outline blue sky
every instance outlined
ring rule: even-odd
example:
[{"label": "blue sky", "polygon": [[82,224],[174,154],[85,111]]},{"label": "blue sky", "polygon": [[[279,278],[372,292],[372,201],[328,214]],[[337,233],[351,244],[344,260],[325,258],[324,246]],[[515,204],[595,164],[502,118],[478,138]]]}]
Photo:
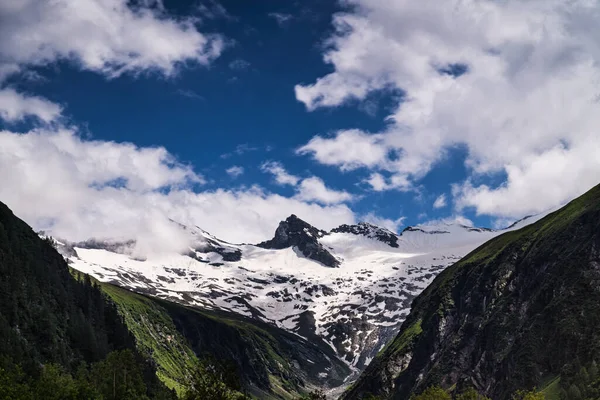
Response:
[{"label": "blue sky", "polygon": [[[483,226],[500,226],[522,216],[556,206],[593,185],[600,169],[594,161],[581,164],[582,153],[576,153],[586,137],[595,137],[592,99],[596,89],[577,97],[582,110],[564,110],[576,88],[593,81],[598,69],[583,62],[596,56],[577,30],[566,30],[564,43],[548,38],[531,38],[522,32],[539,28],[537,17],[549,13],[556,17],[552,22],[568,28],[581,10],[574,4],[570,13],[534,1],[528,6],[487,2],[457,5],[465,8],[459,16],[446,9],[435,10],[428,1],[419,6],[398,0],[385,5],[372,0],[332,1],[187,1],[141,2],[136,8],[120,0],[87,0],[79,4],[65,2],[85,17],[58,21],[72,29],[63,29],[49,19],[36,28],[31,15],[36,3],[21,0],[22,5],[0,11],[31,30],[39,29],[42,39],[28,40],[16,24],[2,29],[7,43],[0,43],[0,73],[0,90],[5,90],[4,104],[0,93],[0,128],[12,147],[0,157],[16,159],[19,151],[29,141],[57,150],[51,165],[71,164],[83,175],[90,167],[82,164],[74,146],[108,149],[93,166],[110,164],[111,151],[122,152],[126,142],[135,144],[131,162],[148,148],[163,148],[168,156],[152,160],[162,183],[141,188],[115,182],[154,181],[143,172],[114,172],[83,176],[44,187],[44,193],[80,185],[127,190],[118,196],[150,196],[184,190],[193,193],[236,193],[234,197],[258,192],[267,203],[270,195],[281,195],[286,205],[264,204],[265,209],[280,207],[282,213],[294,212],[318,225],[321,214],[340,217],[323,220],[324,225],[366,219],[399,230],[408,225],[446,218]],[[20,210],[32,224],[76,236],[111,234],[110,228],[99,232],[65,229],[60,206],[39,212],[39,202],[52,202],[38,193],[20,206],[27,193],[8,190],[3,199]],[[502,26],[494,31],[493,24],[468,21],[484,4],[490,19]],[[120,21],[122,32],[117,34],[102,26],[102,12]],[[294,177],[289,184],[278,184],[268,161]],[[106,211],[90,210],[88,201],[74,206],[89,218],[103,219]],[[20,158],[10,168],[29,177],[27,158]],[[254,210],[263,225],[275,227],[275,216]],[[182,216],[202,225],[207,210]],[[582,177],[576,185],[568,179],[568,171],[580,171]],[[206,226],[220,228],[228,212]],[[158,208],[167,215],[184,202]],[[249,240],[265,235],[266,227],[249,234]],[[143,40],[141,31],[150,26],[157,28]],[[119,5],[114,10],[93,8],[111,3]],[[569,50],[581,57],[556,58]],[[517,18],[512,26],[502,24],[516,14]],[[44,14],[65,11],[48,7]],[[543,48],[547,40],[555,44],[553,49]],[[583,122],[573,125],[571,121],[584,115]],[[232,202],[229,208],[250,207]],[[173,174],[182,178],[163,178],[162,174]],[[56,139],[59,131],[70,139]],[[73,140],[68,150],[60,147]],[[68,152],[70,160],[59,158]]]}]

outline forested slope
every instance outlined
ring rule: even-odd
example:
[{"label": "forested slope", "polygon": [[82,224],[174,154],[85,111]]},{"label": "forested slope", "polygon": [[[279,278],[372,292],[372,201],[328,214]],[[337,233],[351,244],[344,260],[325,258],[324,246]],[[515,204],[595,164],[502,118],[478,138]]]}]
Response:
[{"label": "forested slope", "polygon": [[[0,203],[0,398],[31,398],[45,398],[40,394],[47,390],[55,396],[68,396],[55,391],[67,385],[75,375],[80,378],[80,389],[72,388],[69,396],[82,397],[76,390],[91,390],[97,398],[105,398],[103,390],[109,392],[114,397],[119,389],[130,393],[133,399],[137,395],[155,398],[172,398],[173,396],[156,377],[154,369],[135,349],[135,339],[128,330],[116,307],[89,278],[79,281],[73,278],[65,261],[52,245],[51,240],[43,240],[25,223],[15,216],[4,204]],[[129,377],[124,377],[120,383],[115,377],[110,383],[104,381],[118,372],[120,377],[129,373]]]}]

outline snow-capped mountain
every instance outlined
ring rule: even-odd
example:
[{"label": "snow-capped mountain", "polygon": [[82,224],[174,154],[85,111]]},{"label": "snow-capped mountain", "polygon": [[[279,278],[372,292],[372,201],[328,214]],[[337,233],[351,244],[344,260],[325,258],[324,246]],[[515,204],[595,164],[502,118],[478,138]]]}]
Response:
[{"label": "snow-capped mountain", "polygon": [[[279,224],[273,239],[256,245],[227,243],[196,227],[180,226],[190,235],[193,245],[184,254],[159,254],[140,260],[129,255],[134,242],[113,243],[90,241],[82,243],[59,242],[59,248],[73,268],[89,274],[102,281],[114,283],[132,290],[191,305],[230,311],[273,324],[311,340],[322,340],[334,348],[340,358],[357,370],[362,370],[377,353],[398,331],[409,310],[412,299],[422,291],[439,272],[488,240],[503,232],[454,224],[443,224],[409,227],[400,234],[366,223],[343,225],[328,232],[316,228],[293,215]],[[538,219],[534,217],[513,225],[510,229],[517,229]]]}]

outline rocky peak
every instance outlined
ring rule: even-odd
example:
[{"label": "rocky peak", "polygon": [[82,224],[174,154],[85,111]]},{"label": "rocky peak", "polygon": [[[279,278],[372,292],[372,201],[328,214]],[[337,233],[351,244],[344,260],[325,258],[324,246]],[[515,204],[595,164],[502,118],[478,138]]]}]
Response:
[{"label": "rocky peak", "polygon": [[446,234],[451,232],[445,230],[439,229],[426,230],[420,227],[411,226],[407,226],[401,233],[401,236],[406,233],[409,232],[419,232],[427,234]]},{"label": "rocky peak", "polygon": [[392,247],[398,248],[398,236],[392,232],[388,230],[366,222],[361,222],[355,225],[350,225],[344,224],[330,231],[333,233],[348,233],[356,235],[361,235],[370,238],[378,240],[387,244]]},{"label": "rocky peak", "polygon": [[318,238],[322,237],[328,233],[316,228],[292,214],[292,215],[285,220],[280,222],[273,239],[258,244],[259,247],[270,249],[282,249],[291,247],[295,247],[306,257],[312,259],[330,267],[338,267],[340,263],[334,256],[319,243]]}]

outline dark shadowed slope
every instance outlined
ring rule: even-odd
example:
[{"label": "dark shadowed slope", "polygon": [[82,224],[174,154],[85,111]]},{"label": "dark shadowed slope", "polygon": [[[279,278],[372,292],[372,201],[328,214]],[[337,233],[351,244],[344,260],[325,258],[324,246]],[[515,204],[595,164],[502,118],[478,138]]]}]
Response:
[{"label": "dark shadowed slope", "polygon": [[440,274],[426,290],[414,300],[410,314],[396,338],[384,349],[342,398],[347,399],[361,399],[371,393],[386,398],[405,399],[431,385],[439,384],[446,388],[472,386],[494,399],[507,399],[516,388],[543,387],[551,382],[554,392],[570,389],[576,371],[596,364],[600,359],[600,185],[563,208],[520,230],[506,233],[491,240]]},{"label": "dark shadowed slope", "polygon": [[91,283],[89,278],[78,281],[71,276],[66,262],[53,246],[51,240],[43,240],[26,224],[14,215],[4,204],[0,203],[0,373],[17,365],[24,371],[26,376],[36,379],[41,372],[42,367],[52,363],[65,369],[66,373],[73,373],[83,363],[89,364],[101,361],[112,351],[130,349],[144,369],[144,383],[149,389],[148,393],[154,399],[153,392],[162,392],[164,388],[156,378],[153,367],[142,359],[135,351],[135,342],[113,303],[109,302],[99,288]]}]

